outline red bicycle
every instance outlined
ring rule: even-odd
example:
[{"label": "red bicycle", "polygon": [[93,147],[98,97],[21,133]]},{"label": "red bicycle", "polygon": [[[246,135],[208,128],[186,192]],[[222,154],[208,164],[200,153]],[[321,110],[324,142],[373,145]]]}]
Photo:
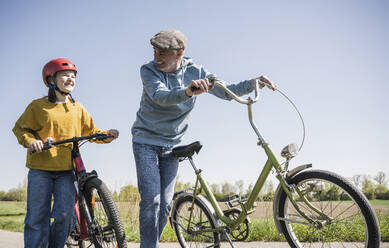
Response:
[{"label": "red bicycle", "polygon": [[112,247],[126,248],[125,234],[118,210],[110,192],[105,184],[99,179],[96,170],[87,173],[78,148],[86,142],[91,141],[103,140],[112,137],[101,133],[97,133],[92,135],[72,138],[55,142],[49,141],[45,142],[42,150],[47,150],[57,145],[68,143],[73,143],[72,153],[72,157],[75,166],[73,170],[75,178],[74,182],[76,195],[75,208],[76,223],[74,228],[66,242],[66,247],[77,247],[84,248],[94,245],[95,248]]}]

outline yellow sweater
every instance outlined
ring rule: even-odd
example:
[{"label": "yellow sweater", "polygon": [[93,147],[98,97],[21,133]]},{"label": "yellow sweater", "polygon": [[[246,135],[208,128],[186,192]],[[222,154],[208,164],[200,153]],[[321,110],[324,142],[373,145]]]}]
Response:
[{"label": "yellow sweater", "polygon": [[[78,136],[85,136],[100,132],[106,133],[108,131],[103,131],[95,127],[92,118],[82,105],[77,101],[74,106],[72,101],[58,104],[48,101],[46,97],[35,100],[31,102],[15,124],[13,131],[19,142],[23,146],[27,148],[31,142],[37,139],[44,141],[46,138],[51,137],[56,141],[72,138]],[[52,171],[72,170],[73,166],[73,162],[71,158],[72,142],[54,147],[45,152],[31,154],[27,153],[26,167],[33,169]]]}]

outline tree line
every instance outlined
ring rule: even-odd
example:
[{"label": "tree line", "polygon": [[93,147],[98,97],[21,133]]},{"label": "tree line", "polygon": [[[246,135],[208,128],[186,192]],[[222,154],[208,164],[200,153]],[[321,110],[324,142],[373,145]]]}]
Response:
[{"label": "tree line", "polygon": [[[386,174],[383,172],[378,172],[375,176],[359,175],[355,175],[349,179],[365,194],[365,195],[369,200],[373,200],[377,199],[382,200],[389,200],[389,190],[387,186],[388,179]],[[238,195],[243,198],[247,198],[253,188],[253,183],[245,187],[243,180],[239,180],[234,183],[226,182],[219,184],[211,183],[209,185],[217,200],[220,201],[226,201],[227,197],[233,195]],[[26,201],[27,195],[26,179],[24,182],[17,187],[9,190],[8,192],[0,191],[0,201]],[[128,185],[121,188],[119,192],[113,192],[113,196],[116,201],[123,201],[138,202],[140,198],[137,187],[132,185]],[[257,200],[262,201],[273,201],[275,188],[272,181],[266,181],[259,195]],[[334,196],[335,192],[330,188],[328,188],[315,197],[322,200],[329,199],[334,199]],[[178,179],[175,187],[175,191],[189,189],[194,186],[189,183],[183,183]],[[341,198],[343,196],[335,196],[335,199],[337,197]]]}]

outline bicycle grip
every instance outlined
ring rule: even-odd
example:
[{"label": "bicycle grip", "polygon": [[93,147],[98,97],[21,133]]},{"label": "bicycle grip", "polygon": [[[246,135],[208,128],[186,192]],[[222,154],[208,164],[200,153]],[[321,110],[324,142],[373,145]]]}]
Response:
[{"label": "bicycle grip", "polygon": [[[217,79],[216,77],[211,77],[209,78],[208,79],[210,88],[211,87],[212,87],[214,83]],[[190,89],[192,92],[200,90],[200,88],[195,86],[191,86]]]},{"label": "bicycle grip", "polygon": [[[53,147],[52,142],[53,144],[53,139],[51,138],[47,138],[43,146],[42,151],[48,150],[49,149]],[[29,152],[31,154],[35,153],[37,151],[33,150],[30,146],[28,149],[27,147],[27,152]]]}]

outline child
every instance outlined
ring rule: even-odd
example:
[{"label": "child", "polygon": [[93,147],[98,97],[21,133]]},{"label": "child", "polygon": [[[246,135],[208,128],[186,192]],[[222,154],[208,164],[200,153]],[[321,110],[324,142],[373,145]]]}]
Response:
[{"label": "child", "polygon": [[[28,153],[26,165],[29,169],[28,176],[27,203],[27,213],[25,218],[24,237],[25,247],[64,247],[65,242],[72,229],[75,196],[74,191],[71,154],[71,144],[66,144],[52,148],[42,153],[43,143],[48,137],[56,141],[74,137],[90,135],[99,132],[114,136],[104,141],[109,142],[118,137],[119,132],[114,129],[103,131],[95,127],[91,116],[79,102],[75,102],[70,93],[74,90],[77,69],[69,59],[59,58],[50,61],[43,67],[43,81],[49,89],[48,96],[32,101],[17,121],[13,129],[15,135],[22,146],[29,148],[37,152],[32,154]],[[50,206],[53,195],[53,207]]]}]

